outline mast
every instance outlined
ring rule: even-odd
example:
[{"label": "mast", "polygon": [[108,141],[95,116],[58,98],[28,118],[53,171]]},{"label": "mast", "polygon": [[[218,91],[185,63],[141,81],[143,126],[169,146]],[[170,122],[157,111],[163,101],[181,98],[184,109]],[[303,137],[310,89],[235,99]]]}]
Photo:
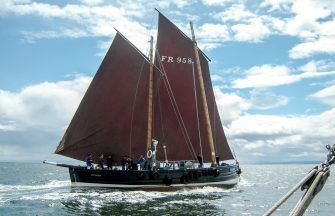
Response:
[{"label": "mast", "polygon": [[191,31],[192,35],[192,39],[194,48],[195,56],[195,60],[197,68],[199,81],[203,106],[205,113],[205,119],[206,127],[208,138],[209,147],[210,147],[212,163],[214,164],[216,163],[216,159],[214,145],[213,136],[210,121],[209,112],[208,108],[206,95],[203,78],[202,73],[201,64],[200,66],[200,61],[197,44],[195,38],[195,36],[192,22],[190,22]]},{"label": "mast", "polygon": [[148,109],[147,134],[147,141],[146,146],[148,150],[151,146],[152,132],[152,107],[153,89],[153,36],[151,36],[150,41],[150,49],[149,56],[150,60],[149,77],[149,85],[148,104]]}]

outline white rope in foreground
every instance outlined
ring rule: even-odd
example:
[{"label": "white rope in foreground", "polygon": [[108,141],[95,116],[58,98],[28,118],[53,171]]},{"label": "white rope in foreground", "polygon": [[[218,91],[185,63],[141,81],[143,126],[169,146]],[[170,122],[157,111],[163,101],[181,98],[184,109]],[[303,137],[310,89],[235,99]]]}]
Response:
[{"label": "white rope in foreground", "polygon": [[333,146],[327,145],[326,147],[328,151],[327,159],[325,162],[314,168],[296,185],[286,194],[271,207],[263,216],[269,216],[277,210],[297,189],[301,187],[303,191],[305,189],[307,190],[302,197],[291,211],[290,216],[302,216],[310,204],[317,193],[321,191],[330,173],[330,167],[335,161],[335,143]]}]

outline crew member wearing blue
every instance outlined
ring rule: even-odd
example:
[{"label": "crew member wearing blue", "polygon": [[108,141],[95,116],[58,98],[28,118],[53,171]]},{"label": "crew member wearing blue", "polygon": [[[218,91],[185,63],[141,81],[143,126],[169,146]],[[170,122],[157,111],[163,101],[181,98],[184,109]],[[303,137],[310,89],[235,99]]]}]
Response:
[{"label": "crew member wearing blue", "polygon": [[87,169],[93,169],[93,162],[92,155],[90,154],[88,154],[85,158]]}]

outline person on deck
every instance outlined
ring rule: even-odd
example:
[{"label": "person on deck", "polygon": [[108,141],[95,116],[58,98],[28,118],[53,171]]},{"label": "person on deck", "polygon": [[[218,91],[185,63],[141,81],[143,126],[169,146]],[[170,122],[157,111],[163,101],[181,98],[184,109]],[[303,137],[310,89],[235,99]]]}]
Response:
[{"label": "person on deck", "polygon": [[107,159],[107,169],[113,170],[112,169],[113,161],[111,155],[109,155]]},{"label": "person on deck", "polygon": [[93,162],[92,155],[91,154],[87,154],[86,158],[85,156],[85,160],[87,168],[88,169],[93,169]]},{"label": "person on deck", "polygon": [[125,169],[126,171],[126,169],[128,162],[128,157],[129,156],[125,155],[121,158],[121,164],[123,172]]},{"label": "person on deck", "polygon": [[102,154],[101,154],[98,161],[99,167],[102,169],[104,169],[104,163],[105,163],[104,159],[104,155]]},{"label": "person on deck", "polygon": [[132,167],[137,165],[132,163],[134,162],[133,161],[128,155],[127,157],[126,161],[127,159],[126,168],[128,170],[133,170],[134,167]]},{"label": "person on deck", "polygon": [[142,156],[144,155],[141,155],[137,163],[138,164],[140,165],[140,169],[143,170],[144,170],[145,165],[146,161],[146,159]]},{"label": "person on deck", "polygon": [[199,165],[198,167],[201,168],[203,167],[203,159],[201,155],[199,154],[198,153],[197,158]]},{"label": "person on deck", "polygon": [[220,159],[219,156],[216,156],[216,164],[219,165],[221,165],[219,163]]}]

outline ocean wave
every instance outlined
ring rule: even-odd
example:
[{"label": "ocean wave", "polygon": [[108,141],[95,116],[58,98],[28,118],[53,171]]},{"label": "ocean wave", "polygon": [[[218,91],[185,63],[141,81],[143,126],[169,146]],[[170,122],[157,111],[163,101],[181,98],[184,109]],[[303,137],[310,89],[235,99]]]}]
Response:
[{"label": "ocean wave", "polygon": [[59,191],[40,194],[28,194],[20,196],[20,200],[49,200],[53,201],[58,200],[68,200],[66,201],[76,200],[83,204],[90,202],[91,206],[97,208],[103,203],[99,202],[107,203],[111,202],[116,203],[142,204],[152,200],[164,197],[165,195],[154,192],[136,191],[118,191],[96,190],[85,190],[81,191],[77,189],[74,191]]},{"label": "ocean wave", "polygon": [[[213,187],[202,187],[204,188],[185,189],[177,191],[171,192],[147,191],[113,191],[105,189],[89,190],[78,190],[78,189],[66,191],[56,191],[48,192],[41,194],[37,194],[31,193],[27,194],[23,194],[20,196],[20,200],[48,200],[52,201],[59,200],[65,200],[67,201],[76,200],[83,204],[90,202],[90,205],[94,208],[98,208],[107,203],[115,203],[142,204],[160,199],[168,199],[171,197],[181,197],[204,196],[210,196],[215,194],[222,195],[222,193],[229,193],[231,190]],[[50,186],[56,187],[67,186],[70,184],[66,181],[62,182],[58,182],[56,185],[56,182],[51,183],[41,186],[33,186],[34,189],[52,188]],[[24,190],[22,189],[28,190],[32,188],[29,186],[20,186],[19,189]]]},{"label": "ocean wave", "polygon": [[246,178],[241,178],[238,184],[238,187],[242,187],[240,186],[247,187],[251,187],[255,186],[255,183],[252,182],[245,179]]},{"label": "ocean wave", "polygon": [[50,180],[50,181],[44,184],[30,185],[14,185],[0,184],[0,192],[26,191],[35,190],[47,189],[52,188],[56,188],[70,186],[72,182],[68,181]]},{"label": "ocean wave", "polygon": [[23,195],[19,197],[19,200],[34,200],[51,201],[66,200],[74,198],[74,199],[78,197],[79,196],[78,194],[59,192],[49,192],[51,193],[38,194],[32,195],[34,194]]},{"label": "ocean wave", "polygon": [[206,187],[201,187],[189,189],[184,189],[180,191],[177,191],[178,194],[191,195],[210,195],[216,193],[229,193],[233,191],[233,189],[227,189],[218,187],[210,186],[204,186]]},{"label": "ocean wave", "polygon": [[203,202],[202,200],[198,201],[200,200],[194,200],[186,199],[184,200],[173,200],[165,203],[162,205],[184,205],[182,206],[189,205],[193,205],[201,203],[199,202]]}]

